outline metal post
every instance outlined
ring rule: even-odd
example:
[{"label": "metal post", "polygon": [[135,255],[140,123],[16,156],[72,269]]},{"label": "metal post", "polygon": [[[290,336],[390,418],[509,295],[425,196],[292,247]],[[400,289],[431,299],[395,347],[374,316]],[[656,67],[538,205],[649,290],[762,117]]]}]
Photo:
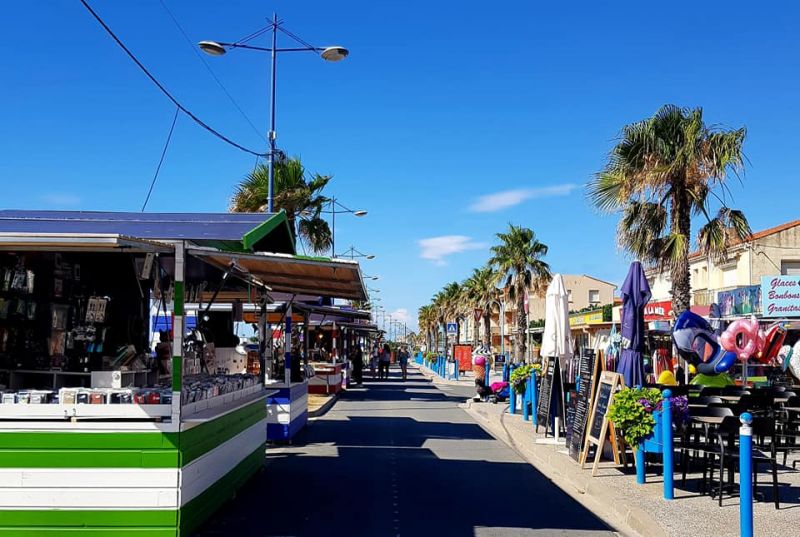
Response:
[{"label": "metal post", "polygon": [[530,418],[529,401],[530,403],[530,387],[531,379],[529,378],[526,384],[526,388],[523,393],[522,402],[522,406],[523,420],[527,422]]},{"label": "metal post", "polygon": [[184,293],[185,265],[185,245],[182,241],[175,244],[175,264],[173,310],[174,319],[173,325],[172,368],[172,393],[171,414],[173,423],[180,423],[182,400],[182,366],[183,362],[184,306],[185,297]]},{"label": "metal post", "polygon": [[751,425],[753,419],[750,413],[745,412],[740,417],[741,426],[740,429],[740,452],[739,456],[740,466],[739,470],[740,474],[740,533],[741,537],[753,537],[754,533],[753,520],[753,513],[752,466],[752,429]]},{"label": "metal post", "polygon": [[671,398],[672,394],[671,390],[667,389],[663,391],[661,423],[662,421],[662,443],[663,473],[664,499],[669,500],[674,499],[674,493],[673,474],[674,470],[673,463],[673,444],[672,425]]},{"label": "metal post", "polygon": [[645,459],[644,444],[640,442],[639,446],[634,447],[636,469],[637,475],[637,484],[645,484],[646,480],[645,471]]},{"label": "metal post", "polygon": [[[509,400],[510,405],[509,406],[509,413],[513,415],[516,414],[516,402],[517,394],[511,385],[509,392],[510,397]],[[509,383],[510,381],[510,376],[514,369],[509,363]]]},{"label": "metal post", "polygon": [[292,307],[290,303],[287,307],[285,319],[285,333],[284,337],[285,341],[284,346],[284,380],[287,387],[291,386],[291,351],[292,329]]},{"label": "metal post", "polygon": [[335,197],[332,197],[330,201],[331,207],[332,222],[331,225],[331,257],[334,258],[336,257],[335,251],[335,216],[336,212],[335,201]]},{"label": "metal post", "polygon": [[530,388],[531,392],[530,398],[531,402],[531,409],[532,423],[534,427],[535,432],[538,428],[538,419],[536,410],[538,405],[538,399],[537,376],[536,371],[532,371],[530,383],[531,384]]},{"label": "metal post", "polygon": [[271,65],[270,115],[270,130],[268,134],[269,149],[268,160],[268,191],[267,206],[269,214],[274,212],[274,162],[276,151],[276,130],[275,126],[276,106],[276,75],[277,53],[277,33],[278,23],[277,14],[273,13],[272,30]]}]

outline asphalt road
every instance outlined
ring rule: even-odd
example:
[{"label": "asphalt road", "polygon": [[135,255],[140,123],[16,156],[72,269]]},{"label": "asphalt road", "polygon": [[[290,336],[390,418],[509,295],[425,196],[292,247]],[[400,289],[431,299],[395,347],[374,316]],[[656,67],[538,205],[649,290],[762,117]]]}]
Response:
[{"label": "asphalt road", "polygon": [[356,537],[403,537],[576,536],[614,534],[602,521],[551,483],[511,449],[485,432],[468,414],[456,406],[471,394],[462,387],[436,387],[414,371],[407,382],[401,383],[396,369],[388,382],[367,382],[362,389],[349,390],[328,413],[301,432],[291,446],[268,448],[265,470],[251,481],[234,500],[213,516],[199,535],[203,537],[231,536]]}]

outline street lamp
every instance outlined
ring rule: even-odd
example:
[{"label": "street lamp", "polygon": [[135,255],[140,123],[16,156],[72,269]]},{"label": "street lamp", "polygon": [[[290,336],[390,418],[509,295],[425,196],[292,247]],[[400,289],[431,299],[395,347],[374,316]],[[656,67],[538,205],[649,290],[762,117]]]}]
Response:
[{"label": "street lamp", "polygon": [[362,273],[362,276],[370,280],[375,281],[379,280],[380,279],[379,276],[367,275],[369,274]]},{"label": "street lamp", "polygon": [[370,260],[375,259],[375,255],[369,254],[365,254],[352,246],[342,254],[341,257],[348,257],[352,260],[356,258],[364,258]]},{"label": "street lamp", "polygon": [[[335,197],[329,199],[330,205],[330,211],[322,211],[322,212],[331,214],[331,247],[332,257],[336,258],[335,249],[335,218],[336,214],[352,214],[357,217],[364,217],[369,213],[365,210],[354,210],[347,207],[338,202]],[[336,210],[338,206],[340,210]]]},{"label": "street lamp", "polygon": [[[244,44],[246,41],[260,35],[263,31],[258,32],[239,42],[231,43],[212,41],[202,41],[197,44],[203,52],[215,57],[222,56],[230,50],[239,48],[271,53],[270,113],[270,129],[268,135],[269,150],[268,155],[268,169],[269,181],[268,186],[267,209],[269,213],[274,213],[274,163],[277,152],[276,143],[277,136],[275,123],[276,97],[276,76],[277,54],[283,52],[294,52],[309,51],[317,53],[324,61],[337,62],[347,57],[349,53],[348,49],[340,46],[316,47],[310,45],[289,31],[282,27],[282,23],[278,21],[277,14],[273,14],[273,18],[268,27],[272,33],[271,47],[261,47]],[[277,48],[277,35],[279,31],[301,45],[300,47],[288,48]]]}]

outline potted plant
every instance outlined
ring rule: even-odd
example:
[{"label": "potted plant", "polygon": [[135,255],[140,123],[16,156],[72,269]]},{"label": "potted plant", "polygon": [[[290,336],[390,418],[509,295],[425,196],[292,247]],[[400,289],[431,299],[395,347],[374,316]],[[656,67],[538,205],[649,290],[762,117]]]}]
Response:
[{"label": "potted plant", "polygon": [[519,394],[523,394],[527,387],[527,383],[533,372],[536,371],[537,373],[541,372],[541,364],[524,364],[514,369],[510,376],[510,383],[514,391]]}]

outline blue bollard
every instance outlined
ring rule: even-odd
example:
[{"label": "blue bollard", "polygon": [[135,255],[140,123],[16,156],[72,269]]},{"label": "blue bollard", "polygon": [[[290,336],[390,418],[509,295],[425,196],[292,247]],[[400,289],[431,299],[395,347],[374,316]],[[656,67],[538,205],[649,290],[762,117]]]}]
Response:
[{"label": "blue bollard", "polygon": [[526,383],[526,388],[522,395],[522,408],[523,420],[528,421],[530,420],[529,400],[529,396],[530,378]]},{"label": "blue bollard", "polygon": [[740,474],[740,533],[741,537],[753,537],[754,533],[753,520],[753,513],[752,466],[752,429],[751,425],[753,418],[750,413],[746,412],[740,416],[741,427],[740,428],[740,452],[739,456],[740,466],[739,470]]},{"label": "blue bollard", "polygon": [[640,444],[635,450],[635,460],[637,476],[637,484],[646,484],[645,467],[645,457],[644,444],[640,442]]},{"label": "blue bollard", "polygon": [[538,428],[538,419],[536,410],[537,408],[538,393],[537,392],[538,389],[536,380],[537,380],[536,372],[532,370],[531,378],[529,382],[530,395],[531,407],[531,413],[532,421],[534,429]]},{"label": "blue bollard", "polygon": [[662,412],[662,441],[663,473],[664,499],[669,500],[674,499],[674,491],[673,474],[674,470],[673,459],[673,444],[671,403],[670,399],[672,395],[671,390],[667,389],[663,391]]}]

